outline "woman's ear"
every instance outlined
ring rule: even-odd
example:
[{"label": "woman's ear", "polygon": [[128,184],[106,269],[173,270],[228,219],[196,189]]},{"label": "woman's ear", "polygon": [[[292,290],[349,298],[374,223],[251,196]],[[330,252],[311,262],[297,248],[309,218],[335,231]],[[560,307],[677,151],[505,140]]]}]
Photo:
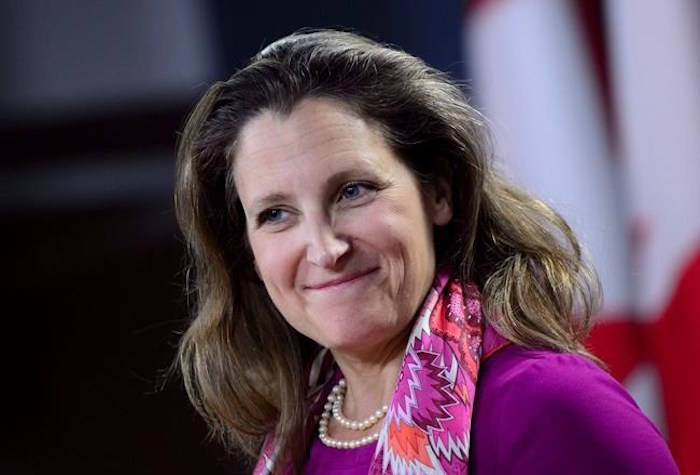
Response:
[{"label": "woman's ear", "polygon": [[443,226],[449,223],[453,216],[451,191],[446,181],[441,179],[437,184],[429,187],[426,194],[427,204],[427,210],[434,225]]}]

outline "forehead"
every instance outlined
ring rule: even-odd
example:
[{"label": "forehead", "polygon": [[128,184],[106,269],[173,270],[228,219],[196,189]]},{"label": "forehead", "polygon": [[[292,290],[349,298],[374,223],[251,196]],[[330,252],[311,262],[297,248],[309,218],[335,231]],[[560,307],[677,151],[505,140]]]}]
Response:
[{"label": "forehead", "polygon": [[303,177],[313,171],[315,179],[322,171],[347,167],[369,166],[379,172],[392,166],[395,159],[380,130],[370,122],[353,113],[342,104],[330,99],[313,98],[302,101],[287,116],[267,109],[248,122],[242,129],[233,152],[233,174],[239,193],[243,194],[245,189],[259,184],[287,180],[294,177]]}]

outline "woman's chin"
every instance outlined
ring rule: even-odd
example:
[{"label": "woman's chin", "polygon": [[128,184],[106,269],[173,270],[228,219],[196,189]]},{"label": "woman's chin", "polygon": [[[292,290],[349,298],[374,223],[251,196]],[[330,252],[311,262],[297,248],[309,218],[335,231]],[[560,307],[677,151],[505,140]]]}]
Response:
[{"label": "woman's chin", "polygon": [[352,352],[361,352],[366,346],[371,345],[377,334],[373,335],[369,332],[360,331],[361,329],[349,327],[349,328],[330,333],[324,336],[322,344],[326,347],[335,352],[351,353]]},{"label": "woman's chin", "polygon": [[403,333],[405,325],[373,325],[369,322],[361,325],[356,324],[344,326],[339,326],[324,335],[321,344],[329,349],[335,354],[354,355],[357,357],[363,357],[369,354],[376,357],[375,353],[381,353],[382,349],[390,347],[390,342]]}]

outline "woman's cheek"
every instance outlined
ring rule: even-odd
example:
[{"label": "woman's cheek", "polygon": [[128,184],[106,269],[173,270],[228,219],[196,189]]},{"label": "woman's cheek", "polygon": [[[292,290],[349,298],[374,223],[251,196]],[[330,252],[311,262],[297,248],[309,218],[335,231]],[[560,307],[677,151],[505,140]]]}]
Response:
[{"label": "woman's cheek", "polygon": [[271,235],[259,236],[252,240],[251,245],[256,262],[257,269],[262,279],[268,287],[272,284],[275,287],[279,287],[281,282],[281,278],[289,273],[287,261],[288,261],[289,248],[280,237],[278,234]]}]

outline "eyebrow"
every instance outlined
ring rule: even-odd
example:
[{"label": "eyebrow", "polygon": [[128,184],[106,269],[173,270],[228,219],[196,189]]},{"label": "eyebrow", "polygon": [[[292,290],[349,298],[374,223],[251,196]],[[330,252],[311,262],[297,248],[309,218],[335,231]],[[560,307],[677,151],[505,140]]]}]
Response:
[{"label": "eyebrow", "polygon": [[259,198],[253,201],[251,209],[258,212],[272,205],[280,202],[285,201],[289,198],[288,194],[276,192],[276,193],[269,194]]}]

